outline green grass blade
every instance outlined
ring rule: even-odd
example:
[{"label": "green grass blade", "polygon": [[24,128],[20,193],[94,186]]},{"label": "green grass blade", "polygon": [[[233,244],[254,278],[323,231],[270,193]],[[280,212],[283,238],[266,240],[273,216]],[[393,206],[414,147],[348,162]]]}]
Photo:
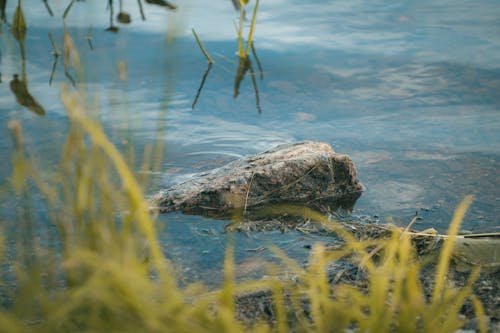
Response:
[{"label": "green grass blade", "polygon": [[256,2],[253,13],[250,29],[249,35],[247,41],[245,53],[245,57],[247,57],[249,54],[250,48],[253,42],[254,35],[256,23],[257,15],[259,4],[259,0],[256,0]]},{"label": "green grass blade", "polygon": [[210,64],[213,64],[214,62],[214,61],[210,55],[209,55],[207,51],[203,45],[196,32],[194,28],[192,28],[192,32],[196,40],[199,47],[207,59]]}]

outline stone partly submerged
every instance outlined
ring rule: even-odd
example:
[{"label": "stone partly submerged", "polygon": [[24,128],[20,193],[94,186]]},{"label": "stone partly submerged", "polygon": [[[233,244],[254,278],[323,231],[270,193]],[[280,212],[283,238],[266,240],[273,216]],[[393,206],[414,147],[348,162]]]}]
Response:
[{"label": "stone partly submerged", "polygon": [[350,210],[364,189],[357,178],[354,164],[348,155],[335,153],[329,144],[321,142],[303,142],[301,143],[281,145],[259,154],[239,159],[217,169],[198,174],[189,180],[162,190],[150,198],[151,206],[161,212],[179,211],[188,214],[193,214],[224,218],[236,213],[247,213],[266,206],[276,204],[290,204],[307,206],[322,211],[334,210],[340,208]]}]

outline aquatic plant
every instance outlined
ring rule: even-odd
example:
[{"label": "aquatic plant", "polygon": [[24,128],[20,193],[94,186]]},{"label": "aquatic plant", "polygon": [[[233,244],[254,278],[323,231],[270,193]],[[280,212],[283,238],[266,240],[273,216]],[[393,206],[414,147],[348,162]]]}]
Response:
[{"label": "aquatic plant", "polygon": [[[271,277],[258,281],[235,283],[232,247],[227,248],[224,269],[224,284],[220,290],[208,292],[201,285],[178,288],[174,271],[162,252],[155,230],[154,217],[149,211],[142,187],[117,149],[107,138],[99,124],[90,118],[80,95],[63,88],[61,95],[71,121],[71,126],[56,174],[48,178],[41,174],[31,156],[24,150],[21,126],[17,121],[9,123],[16,149],[13,156],[13,172],[10,183],[19,200],[19,211],[15,225],[19,241],[14,251],[4,244],[4,266],[13,268],[12,276],[3,279],[2,297],[9,303],[0,313],[0,325],[8,332],[162,332],[166,331],[187,332],[200,331],[213,332],[274,331],[342,332],[348,329],[364,332],[373,331],[427,332],[439,327],[441,332],[455,332],[463,323],[458,311],[465,300],[471,298],[478,314],[482,313],[481,303],[472,295],[472,284],[480,271],[474,269],[465,288],[459,290],[447,285],[447,273],[452,254],[453,241],[444,244],[437,266],[432,297],[427,297],[419,279],[420,266],[409,232],[394,229],[390,238],[358,240],[342,227],[324,216],[309,210],[289,211],[323,224],[342,238],[346,244],[341,248],[333,249],[320,245],[313,246],[308,266],[302,267],[276,249],[275,253],[283,260],[283,266],[273,268]],[[268,289],[272,293],[274,318],[271,323],[254,323],[249,326],[236,319],[237,307],[235,295]],[[48,213],[55,230],[48,230],[40,237],[34,230],[41,227],[31,214],[30,203],[36,191],[42,193],[49,208]],[[366,277],[366,284],[339,282],[346,271],[329,276],[329,266],[340,260],[348,260],[356,267],[357,275]],[[450,226],[450,237],[455,234],[471,201],[470,196],[458,208]],[[150,154],[145,154],[144,168],[148,168]]]},{"label": "aquatic plant", "polygon": [[256,22],[259,4],[259,0],[256,0],[245,48],[243,48],[243,23],[245,19],[245,7],[248,3],[248,0],[236,0],[240,2],[235,7],[239,8],[240,14],[238,26],[236,26],[238,45],[238,49],[237,53],[238,57],[238,65],[234,82],[234,92],[233,96],[236,98],[239,94],[240,85],[247,72],[250,72],[255,95],[256,105],[258,112],[262,112],[257,84],[255,78],[255,74],[249,54],[250,50],[251,50],[257,62],[260,72],[261,80],[263,76],[262,68],[259,60],[257,57],[254,45],[254,38]]},{"label": "aquatic plant", "polygon": [[[199,331],[206,324],[190,320],[194,312],[209,313],[207,306],[187,306],[184,297],[176,286],[174,274],[160,249],[154,230],[154,223],[140,186],[121,155],[105,136],[100,126],[83,112],[80,96],[63,89],[62,98],[67,108],[72,124],[57,172],[48,180],[39,173],[30,157],[23,148],[21,125],[14,121],[10,125],[17,148],[13,157],[14,169],[11,179],[12,186],[19,199],[20,211],[16,222],[16,236],[24,240],[16,246],[10,267],[15,269],[13,276],[3,282],[11,287],[3,297],[8,299],[9,305],[0,314],[0,326],[10,332],[131,331],[159,332],[167,327],[176,331]],[[41,227],[31,216],[29,205],[35,189],[43,194],[50,208],[48,212],[54,230],[47,226],[45,237],[36,237],[34,229]]]},{"label": "aquatic plant", "polygon": [[[12,157],[11,193],[16,197],[16,210],[10,223],[4,223],[0,251],[2,266],[0,292],[3,306],[0,311],[0,327],[7,332],[236,332],[250,331],[343,332],[349,329],[362,332],[392,331],[411,332],[428,332],[438,328],[442,332],[454,332],[463,324],[459,307],[470,297],[480,319],[484,311],[478,299],[473,295],[472,284],[479,273],[478,269],[474,269],[465,288],[459,289],[446,284],[456,232],[472,199],[468,197],[458,208],[450,226],[449,237],[441,252],[433,281],[434,288],[431,296],[426,295],[419,277],[423,266],[417,255],[409,232],[393,229],[389,238],[371,239],[357,239],[339,224],[318,213],[308,210],[285,207],[285,212],[297,214],[321,224],[345,240],[342,248],[329,248],[322,245],[314,245],[307,267],[302,267],[275,248],[274,253],[282,260],[282,266],[270,265],[270,277],[259,281],[235,282],[234,261],[232,246],[227,247],[224,268],[224,282],[221,290],[209,291],[201,285],[178,286],[175,272],[162,251],[155,228],[155,217],[150,210],[143,190],[148,178],[138,178],[119,150],[110,142],[98,121],[93,118],[83,93],[63,86],[60,96],[70,119],[70,128],[56,169],[50,175],[39,170],[36,160],[25,148],[21,123],[14,121],[9,124],[15,148]],[[254,322],[250,324],[237,320],[238,305],[235,296],[263,291],[270,292],[272,300],[272,319],[268,322]],[[79,62],[73,42],[65,30],[63,55],[67,72],[72,67],[78,72]],[[340,270],[332,277],[330,266],[341,261],[350,262],[355,272],[354,279],[344,279],[350,272]],[[246,62],[253,39],[252,27],[244,51],[240,21],[238,56]],[[145,147],[140,169],[146,172],[155,162],[153,148]],[[38,220],[31,206],[45,204],[48,223]],[[479,328],[485,332],[485,323],[479,319]],[[10,236],[17,240],[14,244],[5,242]],[[258,1],[251,21],[254,27]]]},{"label": "aquatic plant", "polygon": [[[26,23],[22,9],[22,0],[18,0],[18,4],[16,7],[13,17],[13,21],[11,26],[14,34],[25,33],[27,29]],[[129,13],[123,10],[123,0],[119,0],[119,11],[116,17],[118,22],[125,25],[131,23],[131,18]],[[110,26],[106,29],[112,32],[116,32],[120,29],[114,25],[114,9],[113,0],[107,0],[106,3],[107,7],[106,8],[110,13]],[[164,0],[146,0],[146,3],[152,5],[165,8],[169,10],[176,10],[177,6]],[[0,0],[0,23],[6,20],[6,6],[7,0]],[[67,4],[62,16],[65,21],[74,4],[80,0],[69,0],[68,4]],[[54,17],[54,14],[48,0],[42,0],[43,3],[49,15]],[[137,3],[142,20],[146,20],[143,7],[141,0],[138,0]]]},{"label": "aquatic plant", "polygon": [[198,36],[194,28],[192,28],[192,32],[195,38],[200,49],[205,56],[209,63],[209,64],[213,64],[214,62],[212,58],[208,53]]},{"label": "aquatic plant", "polygon": [[[433,292],[431,297],[427,296],[420,280],[423,266],[422,258],[418,258],[410,232],[394,228],[390,238],[357,240],[345,227],[332,225],[324,216],[303,208],[300,214],[323,224],[323,226],[343,238],[345,245],[334,249],[319,245],[313,247],[308,268],[302,268],[284,257],[290,271],[298,277],[299,283],[294,283],[284,288],[282,293],[288,295],[275,304],[283,308],[278,312],[286,312],[285,304],[288,299],[295,309],[292,314],[300,331],[341,332],[351,329],[362,332],[432,332],[438,327],[440,332],[456,332],[464,323],[459,311],[466,299],[471,298],[478,314],[484,313],[481,304],[473,295],[472,285],[479,275],[478,266],[473,270],[465,287],[460,290],[452,287],[448,282],[447,274],[453,254],[454,240],[461,222],[473,198],[468,196],[458,207],[448,230],[448,236],[439,255],[433,283]],[[347,260],[356,273],[349,272],[349,267],[335,271],[329,270],[329,265]],[[485,332],[485,323],[481,319],[480,330]],[[308,305],[306,311],[300,311],[305,301]],[[285,257],[280,251],[275,249],[279,256]],[[355,276],[343,279],[343,275],[353,275]]]},{"label": "aquatic plant", "polygon": [[243,23],[245,19],[245,7],[248,3],[248,0],[239,0],[239,6],[240,14],[239,21],[238,25],[236,29],[237,30],[238,44],[238,56],[241,58],[247,58],[249,54],[250,48],[253,42],[255,30],[257,15],[259,4],[259,0],[256,0],[253,12],[252,18],[248,35],[245,48],[244,50],[243,45]]}]

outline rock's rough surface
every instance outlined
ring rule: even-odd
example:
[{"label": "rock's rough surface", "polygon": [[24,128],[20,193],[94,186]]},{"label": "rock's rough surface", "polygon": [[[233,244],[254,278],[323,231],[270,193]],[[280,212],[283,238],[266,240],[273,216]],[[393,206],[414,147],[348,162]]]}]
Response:
[{"label": "rock's rough surface", "polygon": [[305,142],[294,144],[282,145],[262,153],[237,160],[219,168],[198,175],[187,181],[162,190],[151,198],[151,205],[161,212],[180,211],[184,213],[220,217],[228,217],[237,210],[245,212],[271,204],[298,204],[321,209],[343,208],[350,209],[363,191],[363,187],[357,178],[355,166],[349,156],[335,153],[327,143],[319,142]]}]

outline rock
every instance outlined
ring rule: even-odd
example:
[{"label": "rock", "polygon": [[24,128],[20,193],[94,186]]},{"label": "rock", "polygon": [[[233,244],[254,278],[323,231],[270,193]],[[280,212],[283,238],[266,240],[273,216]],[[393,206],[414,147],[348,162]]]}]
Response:
[{"label": "rock", "polygon": [[150,199],[150,204],[160,212],[180,211],[187,214],[194,214],[224,218],[238,212],[245,213],[272,204],[296,204],[303,205],[324,211],[338,208],[351,209],[363,190],[363,185],[357,180],[355,165],[348,155],[335,153],[327,143],[317,142],[302,142],[302,143],[282,145],[262,153],[237,160],[217,169],[198,174],[189,180],[162,190]]}]

